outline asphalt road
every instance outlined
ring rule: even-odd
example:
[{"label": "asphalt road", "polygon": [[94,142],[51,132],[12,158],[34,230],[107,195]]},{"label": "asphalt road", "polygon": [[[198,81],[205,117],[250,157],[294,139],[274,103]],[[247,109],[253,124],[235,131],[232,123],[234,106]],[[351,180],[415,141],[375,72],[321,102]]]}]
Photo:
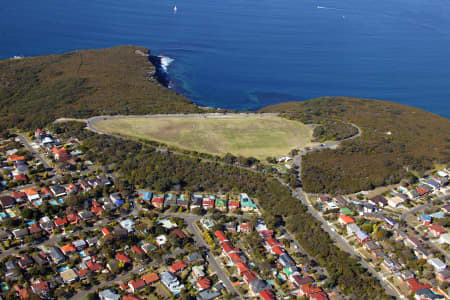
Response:
[{"label": "asphalt road", "polygon": [[17,135],[17,136],[21,141],[24,146],[37,158],[40,160],[43,165],[45,169],[50,169],[51,167],[48,162],[44,157],[40,155],[40,153],[35,150],[30,144],[26,137],[25,137],[22,135]]}]

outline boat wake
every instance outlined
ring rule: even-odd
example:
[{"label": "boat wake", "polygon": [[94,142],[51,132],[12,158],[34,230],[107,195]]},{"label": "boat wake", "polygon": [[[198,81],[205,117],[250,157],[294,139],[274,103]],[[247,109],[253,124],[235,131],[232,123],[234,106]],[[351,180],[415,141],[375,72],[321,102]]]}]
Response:
[{"label": "boat wake", "polygon": [[333,8],[321,6],[317,6],[318,9],[323,9],[334,10],[338,10],[338,8]]}]

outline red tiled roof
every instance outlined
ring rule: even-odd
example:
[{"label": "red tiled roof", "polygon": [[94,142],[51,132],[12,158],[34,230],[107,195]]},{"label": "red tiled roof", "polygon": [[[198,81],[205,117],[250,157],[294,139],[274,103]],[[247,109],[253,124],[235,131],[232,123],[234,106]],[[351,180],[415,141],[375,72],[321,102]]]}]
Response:
[{"label": "red tiled roof", "polygon": [[173,273],[175,273],[186,268],[188,265],[183,261],[179,261],[177,262],[170,267],[170,271]]},{"label": "red tiled roof", "polygon": [[105,236],[110,234],[112,232],[107,228],[103,228],[102,231]]},{"label": "red tiled roof", "polygon": [[23,192],[13,192],[12,195],[12,197],[18,199],[16,198],[21,198],[26,196],[27,195]]},{"label": "red tiled roof", "polygon": [[215,233],[216,237],[221,241],[219,242],[224,242],[229,241],[226,235],[222,231],[218,230],[216,230]]},{"label": "red tiled roof", "polygon": [[274,300],[276,299],[272,291],[270,290],[262,290],[260,293],[260,297],[264,300]]},{"label": "red tiled roof", "polygon": [[7,160],[8,158],[8,162],[9,161],[13,162],[19,160],[23,160],[25,159],[24,156],[19,156],[15,154],[13,155],[8,156]]},{"label": "red tiled roof", "polygon": [[79,270],[76,272],[79,277],[83,277],[87,275],[90,271],[89,268],[87,268]]},{"label": "red tiled roof", "polygon": [[242,275],[244,278],[246,282],[250,283],[250,282],[258,279],[255,274],[251,271],[246,271],[242,273]]},{"label": "red tiled roof", "polygon": [[315,300],[328,300],[328,298],[327,294],[323,292],[320,292],[312,295],[310,295],[310,299]]},{"label": "red tiled roof", "polygon": [[228,255],[232,261],[236,264],[240,262],[243,262],[242,259],[238,253],[234,252],[230,253]]},{"label": "red tiled roof", "polygon": [[157,273],[150,273],[148,274],[147,274],[143,276],[142,277],[142,278],[146,283],[148,285],[158,281],[159,279],[159,277]]},{"label": "red tiled roof", "polygon": [[130,295],[124,295],[122,298],[122,300],[142,300],[142,298],[136,296]]},{"label": "red tiled roof", "polygon": [[51,194],[51,191],[46,187],[42,187],[40,191],[41,194],[43,195],[47,195]]},{"label": "red tiled roof", "polygon": [[103,266],[100,263],[94,262],[91,260],[86,263],[87,267],[88,265],[89,270],[93,271],[94,272],[103,270]]},{"label": "red tiled roof", "polygon": [[272,237],[271,237],[267,239],[266,242],[270,247],[276,246],[276,245],[280,246],[284,245],[281,242]]},{"label": "red tiled roof", "polygon": [[37,189],[31,188],[27,189],[26,188],[23,192],[28,196],[35,195],[39,193],[35,190]]},{"label": "red tiled roof", "polygon": [[60,246],[61,251],[66,254],[67,253],[71,253],[76,251],[75,247],[71,244],[73,243],[69,243],[65,245],[61,247]]},{"label": "red tiled roof", "polygon": [[241,224],[240,225],[240,230],[243,231],[251,231],[252,228],[250,223],[243,223]]},{"label": "red tiled roof", "polygon": [[120,252],[117,252],[115,256],[116,260],[117,260],[121,262],[127,263],[131,262],[131,259],[126,255]]},{"label": "red tiled roof", "polygon": [[234,209],[236,209],[240,207],[240,203],[237,199],[237,201],[230,200],[228,203],[229,208]]},{"label": "red tiled roof", "polygon": [[340,215],[339,219],[340,217],[340,221],[341,220],[346,224],[350,224],[355,222],[354,219],[349,216],[345,215]]},{"label": "red tiled roof", "polygon": [[54,223],[57,227],[58,226],[66,225],[68,223],[66,218],[60,218],[60,217],[56,219],[55,218]]},{"label": "red tiled roof", "polygon": [[429,288],[432,287],[428,284],[424,284],[418,281],[418,280],[414,278],[412,279],[407,280],[407,283],[410,288],[410,290],[415,292],[416,291],[423,289]]},{"label": "red tiled roof", "polygon": [[163,204],[164,202],[164,198],[160,197],[158,198],[152,198],[152,203]]},{"label": "red tiled roof", "polygon": [[180,239],[184,239],[186,237],[185,235],[180,229],[176,228],[173,230],[173,234],[174,232]]},{"label": "red tiled roof", "polygon": [[41,227],[36,223],[32,224],[29,228],[30,235],[31,234],[38,233],[42,231]]},{"label": "red tiled roof", "polygon": [[234,250],[233,249],[233,248],[230,242],[223,242],[221,245],[223,249],[226,252],[224,253],[229,253]]},{"label": "red tiled roof", "polygon": [[197,285],[202,289],[206,289],[210,288],[211,284],[211,283],[210,279],[206,278],[204,278],[200,280],[197,283]]},{"label": "red tiled roof", "polygon": [[41,279],[39,279],[39,280],[33,283],[32,286],[35,290],[38,290],[45,291],[49,290],[47,282]]},{"label": "red tiled roof", "polygon": [[75,223],[81,220],[81,219],[78,215],[74,213],[71,213],[66,215],[67,221],[70,223]]},{"label": "red tiled roof", "polygon": [[429,229],[437,232],[441,234],[447,233],[446,232],[446,230],[439,225],[435,224],[432,225],[431,226],[430,224]]},{"label": "red tiled roof", "polygon": [[140,279],[138,280],[132,280],[129,282],[129,286],[130,284],[135,290],[140,289],[144,287],[145,287],[146,284],[144,280]]},{"label": "red tiled roof", "polygon": [[246,264],[242,263],[238,263],[236,264],[240,274],[244,273],[242,272],[248,271],[250,270]]},{"label": "red tiled roof", "polygon": [[426,194],[427,192],[428,194],[428,191],[419,187],[418,186],[417,191],[421,196]]},{"label": "red tiled roof", "polygon": [[278,246],[274,246],[273,245],[272,250],[275,254],[279,256],[280,255],[284,253],[284,250]]},{"label": "red tiled roof", "polygon": [[322,292],[322,289],[320,287],[316,287],[312,285],[308,284],[306,284],[302,286],[301,289],[305,295],[311,295],[317,293]]},{"label": "red tiled roof", "polygon": [[137,254],[143,254],[143,251],[140,246],[136,245],[134,245],[130,248]]},{"label": "red tiled roof", "polygon": [[17,174],[19,175],[15,175],[14,178],[15,181],[27,181],[27,177],[23,174]]},{"label": "red tiled roof", "polygon": [[103,208],[99,206],[92,206],[91,208],[91,212],[97,214],[101,213],[103,210]]}]

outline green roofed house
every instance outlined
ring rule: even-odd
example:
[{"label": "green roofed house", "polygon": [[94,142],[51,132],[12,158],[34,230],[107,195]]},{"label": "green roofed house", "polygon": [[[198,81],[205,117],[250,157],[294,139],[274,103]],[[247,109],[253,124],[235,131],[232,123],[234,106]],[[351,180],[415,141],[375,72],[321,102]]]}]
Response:
[{"label": "green roofed house", "polygon": [[349,216],[352,215],[352,211],[348,208],[346,207],[344,207],[340,209],[340,214],[343,215]]},{"label": "green roofed house", "polygon": [[240,196],[241,207],[242,211],[253,211],[258,209],[258,208],[251,198],[250,199],[246,193],[241,193]]},{"label": "green roofed house", "polygon": [[222,211],[226,211],[227,209],[227,201],[219,198],[216,198],[215,203],[215,208],[218,210]]}]

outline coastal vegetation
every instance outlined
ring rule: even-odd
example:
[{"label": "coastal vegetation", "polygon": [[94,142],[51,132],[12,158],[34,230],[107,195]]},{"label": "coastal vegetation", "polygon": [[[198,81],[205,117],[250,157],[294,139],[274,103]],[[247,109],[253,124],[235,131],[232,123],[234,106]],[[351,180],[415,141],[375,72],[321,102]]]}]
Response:
[{"label": "coastal vegetation", "polygon": [[143,47],[127,46],[121,46],[107,49],[77,51],[63,54],[19,59],[13,59],[0,61],[0,129],[15,127],[24,128],[33,128],[40,127],[49,123],[60,117],[84,118],[97,115],[118,114],[145,114],[154,113],[199,112],[203,111],[186,98],[164,87],[153,76],[156,69],[145,55],[149,51]]},{"label": "coastal vegetation", "polygon": [[236,192],[244,190],[251,196],[257,198],[264,211],[264,219],[271,228],[285,225],[289,231],[295,233],[296,238],[307,252],[317,259],[318,263],[328,270],[328,278],[326,282],[328,287],[338,286],[344,294],[348,295],[350,299],[391,299],[377,281],[352,257],[338,248],[327,233],[322,229],[321,225],[296,198],[292,197],[289,189],[276,180],[260,172],[253,172],[230,165],[226,165],[214,162],[202,161],[201,159],[174,154],[170,152],[160,152],[140,142],[120,139],[113,136],[95,134],[83,129],[83,123],[62,123],[54,125],[54,130],[69,136],[79,137],[82,141],[80,149],[86,154],[86,158],[103,165],[109,165],[121,176],[118,184],[120,189],[126,189],[132,184],[135,188],[145,188],[162,192],[173,190],[183,190],[193,192],[204,192],[219,193]]},{"label": "coastal vegetation", "polygon": [[[326,97],[302,102],[289,102],[264,108],[262,112],[281,112],[284,117],[306,123],[323,123],[328,124],[332,120],[339,124],[353,123],[361,128],[362,133],[360,137],[342,142],[337,149],[324,149],[315,151],[303,156],[302,165],[302,182],[305,191],[315,193],[324,192],[334,194],[356,192],[362,190],[369,190],[378,186],[396,183],[413,172],[419,175],[434,167],[435,164],[447,164],[450,160],[450,121],[443,117],[415,108],[391,102],[340,97]],[[336,129],[327,125],[322,128],[325,136],[332,135]]]},{"label": "coastal vegetation", "polygon": [[95,123],[95,128],[105,132],[129,136],[145,140],[151,140],[160,142],[183,149],[186,149],[218,155],[224,155],[228,153],[235,155],[264,159],[269,156],[277,156],[287,155],[291,149],[309,145],[312,137],[312,130],[307,126],[298,122],[288,120],[279,117],[265,116],[230,116],[226,117],[197,117],[117,118],[102,120]]}]

